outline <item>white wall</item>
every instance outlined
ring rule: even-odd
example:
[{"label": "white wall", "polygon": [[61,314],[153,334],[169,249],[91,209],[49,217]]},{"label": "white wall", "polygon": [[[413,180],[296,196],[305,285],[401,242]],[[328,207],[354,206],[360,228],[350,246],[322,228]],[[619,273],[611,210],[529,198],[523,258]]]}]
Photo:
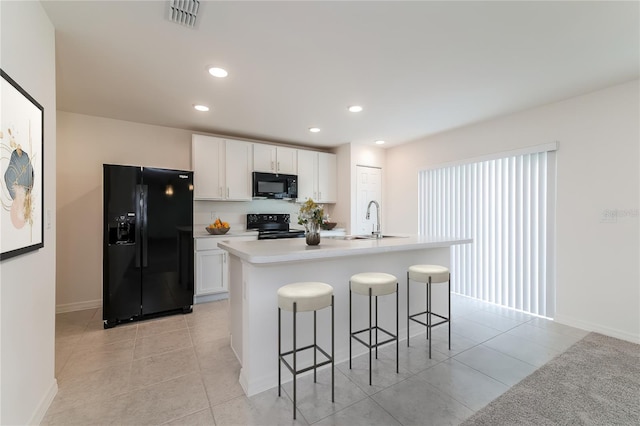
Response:
[{"label": "white wall", "polygon": [[[54,214],[50,230],[45,225],[44,236],[44,248],[3,261],[0,265],[0,340],[1,344],[0,369],[0,424],[38,424],[57,391],[57,385],[54,376],[55,296],[56,243]],[[54,29],[39,2],[4,2],[0,3],[0,67],[44,107],[44,209],[55,213],[56,187],[56,143],[55,48]]]},{"label": "white wall", "polygon": [[[417,232],[417,173],[423,167],[529,146],[558,141],[557,164],[557,302],[556,321],[633,341],[640,342],[640,276],[638,267],[640,230],[638,214],[640,189],[639,159],[640,132],[639,81],[632,82],[486,122],[433,136],[418,142],[389,149],[387,153],[387,186],[396,190],[387,192],[387,221],[390,232]],[[603,223],[603,215],[612,210],[626,212],[614,223]]]},{"label": "white wall", "polygon": [[102,165],[108,163],[191,170],[191,131],[142,124],[59,111],[57,120],[58,158],[57,164],[58,176],[57,220],[58,228],[58,258],[56,300],[59,311],[78,310],[102,305]]}]

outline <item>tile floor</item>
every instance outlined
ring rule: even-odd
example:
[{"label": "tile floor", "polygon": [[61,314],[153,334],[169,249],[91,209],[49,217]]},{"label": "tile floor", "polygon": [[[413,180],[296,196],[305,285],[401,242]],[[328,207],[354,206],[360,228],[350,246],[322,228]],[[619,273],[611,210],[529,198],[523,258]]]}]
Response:
[{"label": "tile floor", "polygon": [[320,371],[315,385],[310,375],[300,378],[298,384],[298,419],[292,421],[291,384],[286,384],[280,399],[275,388],[250,398],[246,398],[238,382],[240,366],[229,346],[228,331],[228,303],[224,301],[195,305],[193,314],[166,317],[103,330],[100,308],[56,315],[56,374],[59,390],[42,423],[47,425],[102,424],[134,425],[155,424],[184,425],[268,425],[292,424],[341,425],[435,425],[458,424],[587,334],[587,332],[459,296],[452,296],[452,349],[448,352],[446,325],[434,329],[432,359],[428,358],[425,334],[411,339],[411,348],[400,343],[400,374],[395,373],[395,345],[389,345],[380,349],[378,360],[374,360],[373,386],[368,386],[368,357],[355,358],[351,371],[346,362],[335,366],[335,403],[330,403],[330,374],[328,370]]}]

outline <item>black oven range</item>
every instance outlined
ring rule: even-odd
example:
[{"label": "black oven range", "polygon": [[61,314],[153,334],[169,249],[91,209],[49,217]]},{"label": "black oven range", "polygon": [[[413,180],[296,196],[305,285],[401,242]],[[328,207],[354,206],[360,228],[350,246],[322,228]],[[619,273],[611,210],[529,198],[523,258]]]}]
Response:
[{"label": "black oven range", "polygon": [[246,229],[258,230],[258,240],[289,238],[299,238],[304,237],[304,231],[300,230],[290,229],[290,214],[275,213],[261,214],[254,214],[256,213],[246,215],[247,222]]}]

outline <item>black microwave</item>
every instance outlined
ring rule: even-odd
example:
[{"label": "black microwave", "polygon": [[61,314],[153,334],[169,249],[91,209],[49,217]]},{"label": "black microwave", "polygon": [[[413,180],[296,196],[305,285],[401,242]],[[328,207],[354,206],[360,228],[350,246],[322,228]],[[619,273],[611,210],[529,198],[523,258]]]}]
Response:
[{"label": "black microwave", "polygon": [[277,174],[271,173],[253,172],[253,197],[276,199],[293,199],[297,198],[297,175]]}]

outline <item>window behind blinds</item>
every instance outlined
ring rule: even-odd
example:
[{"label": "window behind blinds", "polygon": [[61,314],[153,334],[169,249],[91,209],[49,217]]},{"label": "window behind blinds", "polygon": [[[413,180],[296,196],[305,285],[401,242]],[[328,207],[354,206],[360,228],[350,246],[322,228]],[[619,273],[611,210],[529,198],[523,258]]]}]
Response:
[{"label": "window behind blinds", "polygon": [[553,317],[555,308],[555,231],[555,152],[544,149],[538,152],[534,148],[533,152],[425,170],[419,173],[419,234],[442,237],[471,237],[474,243],[453,246],[451,262],[452,291],[464,295],[542,316]]}]

